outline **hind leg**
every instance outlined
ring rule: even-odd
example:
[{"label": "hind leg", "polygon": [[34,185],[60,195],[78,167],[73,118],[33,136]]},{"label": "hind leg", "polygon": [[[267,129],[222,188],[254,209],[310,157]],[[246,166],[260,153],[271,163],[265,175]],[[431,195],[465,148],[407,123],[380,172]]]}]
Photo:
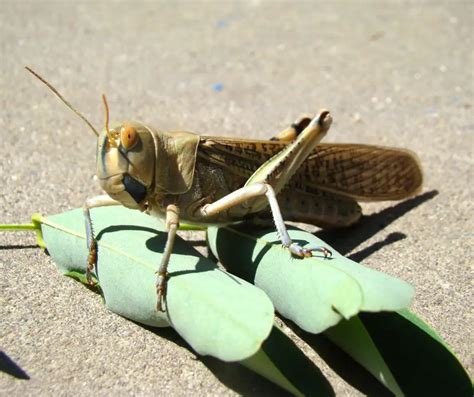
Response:
[{"label": "hind leg", "polygon": [[316,146],[326,134],[331,124],[332,119],[328,111],[324,110],[307,125],[295,141],[287,145],[259,168],[247,181],[245,186],[212,203],[207,204],[200,209],[200,216],[203,221],[221,212],[225,211],[234,218],[241,219],[252,213],[257,213],[263,210],[269,205],[275,225],[283,245],[289,249],[292,254],[302,257],[312,255],[312,251],[318,251],[323,252],[325,257],[331,255],[330,251],[323,247],[304,248],[293,242],[287,232],[276,196],[284,187]]},{"label": "hind leg", "polygon": [[272,141],[290,142],[294,141],[297,137],[308,125],[313,118],[308,115],[301,116],[293,123],[287,128],[271,138],[269,139]]}]

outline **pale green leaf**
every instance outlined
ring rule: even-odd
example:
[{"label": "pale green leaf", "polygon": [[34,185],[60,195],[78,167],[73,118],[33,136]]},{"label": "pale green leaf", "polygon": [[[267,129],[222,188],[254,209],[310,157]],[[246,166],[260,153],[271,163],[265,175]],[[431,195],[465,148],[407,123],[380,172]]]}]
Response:
[{"label": "pale green leaf", "polygon": [[[214,263],[204,258],[178,237],[169,265],[170,277],[167,296],[168,309],[167,314],[156,312],[156,271],[160,262],[166,238],[163,226],[154,219],[137,211],[128,210],[122,207],[105,207],[92,210],[92,218],[99,245],[97,276],[107,307],[114,312],[137,322],[158,327],[172,325],[181,336],[199,353],[212,355],[226,361],[238,361],[255,354],[269,334],[273,324],[274,310],[271,302],[261,290],[241,279],[218,269]],[[83,215],[80,209],[42,219],[42,230],[48,251],[63,273],[85,273],[88,250],[86,246]]]},{"label": "pale green leaf", "polygon": [[[276,327],[272,328],[273,308],[265,294],[252,285],[234,276],[217,269],[215,264],[203,258],[178,238],[170,265],[171,277],[168,292],[169,313],[172,325],[194,349],[202,354],[209,354],[227,361],[237,361],[295,395],[334,396],[333,390],[321,372],[298,348],[291,340]],[[156,313],[155,270],[160,258],[166,236],[161,225],[151,218],[137,212],[118,207],[93,210],[94,225],[99,241],[98,279],[108,308],[135,321],[154,326],[168,326],[167,316]],[[85,283],[85,267],[87,252],[83,227],[82,210],[76,210],[39,220],[49,251],[63,273]]]},{"label": "pale green leaf", "polygon": [[317,252],[313,258],[298,259],[291,256],[288,250],[282,247],[275,230],[265,231],[246,224],[232,227],[208,228],[208,241],[210,249],[229,271],[253,283],[264,290],[270,297],[279,313],[283,316],[290,319],[308,332],[319,333],[336,324],[342,319],[347,319],[362,311],[396,310],[408,306],[413,295],[413,289],[408,283],[391,276],[360,265],[341,255],[327,244],[310,233],[295,229],[288,231],[294,242],[298,242],[303,246],[323,246],[329,248],[333,254],[331,258],[325,258]]}]

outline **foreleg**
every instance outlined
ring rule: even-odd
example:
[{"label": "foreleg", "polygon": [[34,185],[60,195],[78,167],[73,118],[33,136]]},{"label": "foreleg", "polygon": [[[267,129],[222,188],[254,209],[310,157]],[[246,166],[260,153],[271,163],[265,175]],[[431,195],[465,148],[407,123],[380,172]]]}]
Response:
[{"label": "foreleg", "polygon": [[92,222],[91,220],[90,209],[99,207],[121,205],[118,201],[114,200],[107,195],[100,195],[87,199],[83,206],[83,211],[85,223],[87,245],[89,252],[87,263],[86,274],[86,278],[90,286],[94,284],[92,278],[92,272],[97,262],[97,243],[94,234]]},{"label": "foreleg", "polygon": [[166,227],[168,234],[163,254],[159,268],[157,272],[158,277],[156,282],[157,298],[157,310],[165,312],[167,282],[168,272],[167,272],[169,261],[173,248],[177,230],[179,226],[179,209],[176,205],[172,204],[167,206],[166,211]]}]

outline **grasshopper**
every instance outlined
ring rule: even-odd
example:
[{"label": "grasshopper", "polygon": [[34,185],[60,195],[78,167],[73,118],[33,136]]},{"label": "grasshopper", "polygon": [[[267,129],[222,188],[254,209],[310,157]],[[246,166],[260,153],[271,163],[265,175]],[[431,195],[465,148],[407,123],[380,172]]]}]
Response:
[{"label": "grasshopper", "polygon": [[97,261],[97,245],[93,231],[90,210],[95,207],[117,205],[139,210],[164,219],[168,233],[164,251],[157,273],[157,311],[166,311],[167,267],[180,221],[204,225],[226,224],[248,220],[272,218],[284,247],[295,257],[310,257],[315,252],[321,252],[325,258],[332,254],[326,247],[302,247],[291,240],[283,220],[311,223],[323,227],[340,227],[352,225],[362,216],[361,208],[357,201],[399,200],[415,194],[422,186],[422,171],[416,155],[408,150],[362,144],[328,144],[320,143],[330,128],[332,118],[328,110],[321,110],[315,117],[303,116],[286,129],[269,140],[242,139],[199,135],[189,132],[170,132],[157,130],[138,122],[125,122],[109,126],[109,109],[104,95],[106,119],[104,129],[99,133],[87,119],[67,102],[54,87],[31,69],[26,68],[45,84],[72,110],[85,121],[98,137],[97,154],[97,177],[100,185],[107,194],[88,199],[83,206],[88,249],[87,279],[92,283],[92,272]]}]

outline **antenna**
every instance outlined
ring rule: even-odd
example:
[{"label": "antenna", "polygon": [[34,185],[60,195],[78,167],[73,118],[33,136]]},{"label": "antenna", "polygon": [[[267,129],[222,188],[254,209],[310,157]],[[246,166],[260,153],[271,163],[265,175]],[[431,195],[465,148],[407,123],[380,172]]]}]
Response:
[{"label": "antenna", "polygon": [[107,101],[105,94],[102,94],[102,97],[105,109],[106,114],[105,125],[106,131],[108,135],[110,135],[109,126],[109,109]]},{"label": "antenna", "polygon": [[105,94],[102,94],[102,99],[104,104],[105,110],[105,127],[109,144],[110,144],[115,147],[117,147],[114,137],[110,131],[109,128],[109,108],[107,100]]},{"label": "antenna", "polygon": [[[27,66],[25,66],[26,71],[27,70],[47,86],[61,101],[79,117],[86,123],[95,134],[97,136],[99,136],[99,134],[90,121],[70,104],[53,86],[42,77],[30,68]],[[107,126],[108,124],[108,107],[106,107],[107,109]]]}]

